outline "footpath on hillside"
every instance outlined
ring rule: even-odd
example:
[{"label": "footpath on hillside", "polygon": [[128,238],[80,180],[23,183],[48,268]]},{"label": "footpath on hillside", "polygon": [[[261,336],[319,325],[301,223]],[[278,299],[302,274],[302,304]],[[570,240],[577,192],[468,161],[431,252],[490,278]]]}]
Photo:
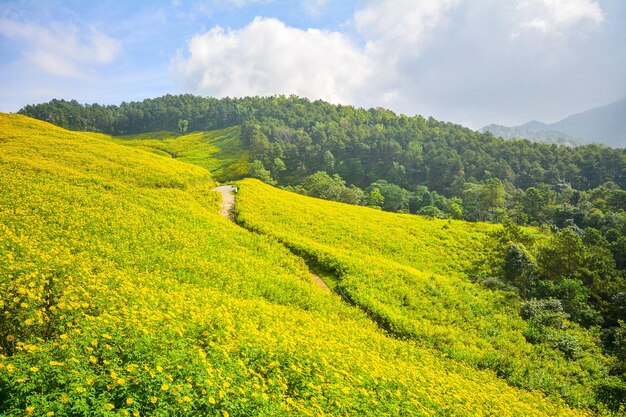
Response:
[{"label": "footpath on hillside", "polygon": [[229,219],[234,221],[234,213],[235,197],[234,193],[237,191],[237,187],[234,185],[225,185],[214,188],[213,191],[219,191],[222,196],[222,200],[220,208],[220,214],[225,217]]},{"label": "footpath on hillside", "polygon": [[[234,185],[224,185],[215,188],[212,190],[220,192],[222,196],[222,200],[220,208],[220,214],[233,222],[234,220],[235,193],[237,192],[237,187]],[[309,269],[310,274],[314,281],[322,288],[327,291],[331,291],[327,284],[322,280],[319,276]]]}]

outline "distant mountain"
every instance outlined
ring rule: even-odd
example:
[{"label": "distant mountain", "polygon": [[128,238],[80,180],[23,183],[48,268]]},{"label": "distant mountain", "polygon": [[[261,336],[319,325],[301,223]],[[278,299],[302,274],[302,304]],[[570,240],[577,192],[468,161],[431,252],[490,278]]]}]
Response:
[{"label": "distant mountain", "polygon": [[626,97],[616,102],[572,115],[560,121],[548,124],[537,121],[532,121],[520,126],[510,127],[493,124],[483,127],[481,131],[491,132],[492,134],[506,138],[525,138],[539,142],[563,144],[574,146],[589,143],[600,143],[615,147],[626,148]]},{"label": "distant mountain", "polygon": [[496,136],[502,137],[507,139],[524,138],[536,142],[565,145],[570,146],[578,146],[588,143],[586,139],[570,136],[564,132],[551,129],[550,125],[536,121],[532,121],[522,125],[514,127],[509,127],[501,125],[493,124],[484,127],[480,130],[484,132],[489,132]]}]

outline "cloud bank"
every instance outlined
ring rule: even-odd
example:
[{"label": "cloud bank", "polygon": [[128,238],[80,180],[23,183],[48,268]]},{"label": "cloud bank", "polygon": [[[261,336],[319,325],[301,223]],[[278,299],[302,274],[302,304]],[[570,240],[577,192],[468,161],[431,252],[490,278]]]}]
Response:
[{"label": "cloud bank", "polygon": [[277,19],[257,17],[249,24],[238,30],[216,27],[203,34],[196,35],[188,41],[186,55],[180,54],[174,60],[175,73],[187,89],[194,92],[221,97],[226,96],[293,94],[336,102],[348,103],[387,104],[398,95],[398,85],[393,81],[403,75],[398,73],[399,62],[403,57],[416,56],[420,47],[444,18],[444,13],[454,5],[456,1],[425,1],[395,0],[375,3],[356,12],[350,24],[359,36],[352,36],[343,32],[312,29],[304,30],[288,26]]},{"label": "cloud bank", "polygon": [[[537,107],[528,104],[540,101],[538,95],[563,95],[567,101],[575,87],[586,86],[577,94],[591,101],[609,93],[605,90],[599,93],[592,79],[601,77],[601,71],[581,70],[576,74],[570,68],[579,68],[595,56],[587,40],[605,20],[605,15],[597,0],[520,0],[514,3],[491,0],[464,2],[457,0],[385,0],[367,3],[356,11],[341,31],[294,28],[274,18],[258,17],[238,30],[216,27],[192,37],[173,61],[174,74],[186,91],[221,97],[251,95],[292,94],[363,106],[383,105],[408,114],[422,113],[479,127],[481,123],[523,121],[537,111],[550,117],[558,113],[585,109],[585,105],[563,106],[564,100],[546,99]],[[516,120],[503,120],[502,102],[513,101],[508,112],[519,115]]]},{"label": "cloud bank", "polygon": [[302,30],[289,27],[277,19],[256,17],[250,24],[239,30],[226,30],[218,26],[204,34],[193,37],[188,43],[189,56],[176,58],[176,70],[188,88],[211,95],[226,96],[288,94],[294,93],[306,96],[315,96],[332,101],[352,100],[355,94],[373,75],[368,57],[346,36],[340,33],[314,29]]}]

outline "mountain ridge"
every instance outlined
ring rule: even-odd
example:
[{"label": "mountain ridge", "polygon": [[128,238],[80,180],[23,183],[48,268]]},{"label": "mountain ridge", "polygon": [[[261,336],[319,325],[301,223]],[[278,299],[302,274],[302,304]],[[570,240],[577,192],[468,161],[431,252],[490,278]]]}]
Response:
[{"label": "mountain ridge", "polygon": [[495,135],[510,139],[517,138],[524,138],[538,142],[564,144],[571,146],[577,146],[590,143],[598,143],[619,148],[626,147],[626,97],[605,105],[592,108],[588,110],[573,114],[553,123],[546,123],[534,120],[521,125],[511,127],[497,124],[491,124],[479,129],[483,132],[490,132]]}]

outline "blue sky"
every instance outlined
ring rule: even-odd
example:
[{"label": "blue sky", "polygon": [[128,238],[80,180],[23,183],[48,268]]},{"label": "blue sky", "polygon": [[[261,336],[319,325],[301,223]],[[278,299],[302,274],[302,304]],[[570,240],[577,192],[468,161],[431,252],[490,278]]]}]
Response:
[{"label": "blue sky", "polygon": [[421,114],[478,128],[489,123],[518,124],[534,119],[549,122],[626,96],[626,0],[390,0],[362,1],[310,0],[72,1],[0,1],[0,111],[15,112],[24,105],[61,98],[109,104],[179,93],[219,96],[293,94],[364,107],[381,106],[410,115]]}]

